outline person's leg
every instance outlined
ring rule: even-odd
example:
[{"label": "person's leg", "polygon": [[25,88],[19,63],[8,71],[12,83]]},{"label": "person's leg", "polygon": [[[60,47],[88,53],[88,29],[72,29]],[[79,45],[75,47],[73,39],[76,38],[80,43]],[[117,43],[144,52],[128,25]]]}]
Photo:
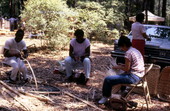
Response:
[{"label": "person's leg", "polygon": [[139,82],[139,77],[135,76],[137,75],[129,74],[122,74],[118,75],[115,75],[106,77],[104,81],[103,86],[102,92],[104,97],[110,97],[111,95],[112,88],[114,85],[121,84],[132,84],[137,82],[138,80]]},{"label": "person's leg", "polygon": [[91,66],[91,62],[89,58],[85,58],[83,62],[85,74],[86,78],[90,78]]},{"label": "person's leg", "polygon": [[11,73],[10,78],[11,80],[16,81],[17,76],[19,69],[19,65],[18,65],[16,57],[12,57],[5,63],[11,66],[13,68]]},{"label": "person's leg", "polygon": [[21,60],[17,61],[21,63],[19,63],[20,66],[19,67],[22,74],[23,74],[24,79],[25,81],[28,77],[27,72],[28,74],[27,69],[23,61]]},{"label": "person's leg", "polygon": [[72,70],[73,66],[72,66],[75,61],[74,61],[70,56],[65,59],[66,72],[66,76],[69,77],[72,75]]},{"label": "person's leg", "polygon": [[141,53],[144,57],[144,50],[145,44],[145,40],[132,40],[132,46],[141,52]]}]

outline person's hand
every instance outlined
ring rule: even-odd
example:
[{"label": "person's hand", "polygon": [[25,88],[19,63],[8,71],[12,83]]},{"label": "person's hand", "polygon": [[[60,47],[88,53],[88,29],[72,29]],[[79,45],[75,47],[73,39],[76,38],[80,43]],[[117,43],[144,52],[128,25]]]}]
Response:
[{"label": "person's hand", "polygon": [[75,61],[80,61],[81,58],[79,57],[74,57]]},{"label": "person's hand", "polygon": [[120,68],[119,64],[118,66],[113,66],[112,69],[120,69]]},{"label": "person's hand", "polygon": [[28,54],[24,54],[23,57],[23,58],[27,58],[28,56]]},{"label": "person's hand", "polygon": [[151,41],[151,37],[150,39],[148,36],[147,41]]},{"label": "person's hand", "polygon": [[21,54],[19,53],[17,53],[13,55],[16,56],[14,57],[21,58]]}]

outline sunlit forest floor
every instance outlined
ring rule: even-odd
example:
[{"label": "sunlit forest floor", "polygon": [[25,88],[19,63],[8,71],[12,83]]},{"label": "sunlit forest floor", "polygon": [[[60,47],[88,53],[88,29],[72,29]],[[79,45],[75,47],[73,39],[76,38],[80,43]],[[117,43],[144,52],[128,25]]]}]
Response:
[{"label": "sunlit forest floor", "polygon": [[[0,84],[1,91],[0,96],[1,100],[0,105],[0,110],[7,111],[97,111],[100,109],[96,109],[78,100],[74,97],[70,97],[64,92],[68,92],[79,98],[80,98],[101,109],[110,111],[113,110],[101,105],[97,104],[98,100],[101,98],[102,94],[101,90],[103,81],[105,76],[107,76],[105,67],[109,66],[110,60],[114,60],[110,55],[110,51],[113,50],[113,45],[109,45],[97,42],[93,42],[91,46],[91,50],[92,54],[91,56],[92,62],[92,67],[91,78],[87,86],[82,85],[78,85],[72,82],[70,83],[65,81],[65,74],[53,74],[53,72],[56,67],[57,60],[62,60],[68,56],[68,48],[62,51],[51,51],[47,49],[43,50],[36,50],[29,54],[28,60],[30,63],[35,73],[40,91],[44,91],[45,89],[39,87],[44,86],[50,86],[63,91],[53,94],[45,94],[31,93],[36,90],[35,85],[33,81],[24,85],[16,85],[8,83],[7,84],[13,88],[19,90],[25,91],[32,94],[46,98],[50,99],[54,102],[45,102],[30,96],[22,95],[18,96],[10,91],[6,89]],[[152,98],[152,102],[150,105],[150,111],[170,111],[170,104],[166,102],[162,102],[155,98]],[[138,103],[138,107],[134,110],[137,111],[146,110],[146,107],[144,97],[138,94],[131,94],[129,99],[134,101]],[[5,71],[12,69],[9,67],[1,67],[0,69],[1,73],[0,78],[2,80],[6,83],[7,75],[6,77]],[[24,39],[28,45],[35,44],[37,48],[40,43],[42,42],[38,39],[30,39],[26,38],[28,39]],[[0,45],[4,44],[5,40],[10,38],[10,36],[1,36],[0,38],[1,40]],[[2,60],[3,58],[1,55],[0,59]],[[30,68],[29,73],[31,76]],[[128,111],[132,111],[129,108]]]}]

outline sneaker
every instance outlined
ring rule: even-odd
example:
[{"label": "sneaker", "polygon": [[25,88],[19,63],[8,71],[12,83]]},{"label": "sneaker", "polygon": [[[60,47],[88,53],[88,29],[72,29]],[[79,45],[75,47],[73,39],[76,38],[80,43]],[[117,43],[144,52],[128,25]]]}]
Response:
[{"label": "sneaker", "polygon": [[69,82],[72,82],[73,80],[72,76],[68,76],[70,77],[66,77],[65,80]]},{"label": "sneaker", "polygon": [[13,84],[17,84],[17,81],[13,80],[9,77],[9,83]]},{"label": "sneaker", "polygon": [[97,102],[100,104],[105,104],[108,100],[108,98],[107,97],[103,97]]},{"label": "sneaker", "polygon": [[86,78],[84,82],[84,85],[88,85],[89,81],[89,78]]}]

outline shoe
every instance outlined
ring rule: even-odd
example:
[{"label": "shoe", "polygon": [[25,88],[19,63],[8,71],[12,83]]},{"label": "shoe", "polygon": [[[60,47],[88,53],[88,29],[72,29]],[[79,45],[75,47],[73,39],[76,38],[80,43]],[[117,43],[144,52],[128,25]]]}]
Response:
[{"label": "shoe", "polygon": [[107,97],[103,97],[97,102],[100,104],[105,104],[108,100],[108,98]]},{"label": "shoe", "polygon": [[68,76],[70,77],[66,77],[65,80],[69,82],[72,82],[73,80],[72,76]]},{"label": "shoe", "polygon": [[88,85],[90,79],[88,78],[86,78],[84,82],[84,85]]},{"label": "shoe", "polygon": [[13,80],[9,77],[9,83],[13,84],[17,84],[17,81]]},{"label": "shoe", "polygon": [[5,72],[8,77],[10,77],[12,72],[13,71],[9,71]]}]

